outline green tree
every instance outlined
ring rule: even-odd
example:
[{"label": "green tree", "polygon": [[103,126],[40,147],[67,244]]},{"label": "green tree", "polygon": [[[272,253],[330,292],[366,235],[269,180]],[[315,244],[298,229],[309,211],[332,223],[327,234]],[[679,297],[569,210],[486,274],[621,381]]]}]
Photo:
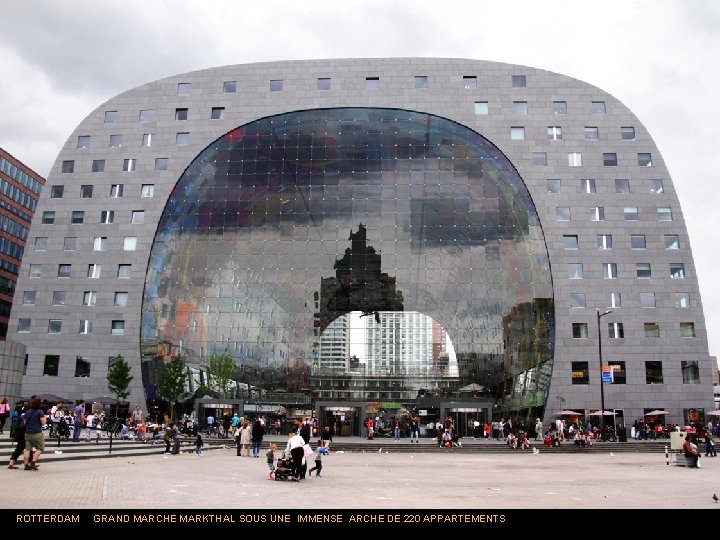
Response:
[{"label": "green tree", "polygon": [[116,411],[116,417],[120,403],[130,394],[129,385],[133,378],[130,374],[131,368],[122,355],[118,355],[109,367],[107,373],[108,389],[117,396]]},{"label": "green tree", "polygon": [[207,367],[208,385],[211,390],[217,392],[223,398],[227,398],[229,393],[233,375],[236,365],[231,355],[226,351],[219,355],[215,354],[208,358]]},{"label": "green tree", "polygon": [[175,408],[179,400],[186,392],[187,382],[187,372],[184,360],[181,355],[170,361],[166,366],[160,377],[159,390],[161,395],[171,403],[171,417],[174,418],[175,414]]}]

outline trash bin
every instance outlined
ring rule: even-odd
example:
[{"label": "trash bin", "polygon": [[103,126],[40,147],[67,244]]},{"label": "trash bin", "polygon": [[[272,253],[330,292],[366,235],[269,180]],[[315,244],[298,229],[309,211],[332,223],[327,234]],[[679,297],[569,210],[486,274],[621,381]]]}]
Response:
[{"label": "trash bin", "polygon": [[621,442],[627,442],[627,429],[623,426],[619,426],[617,429],[618,441]]}]

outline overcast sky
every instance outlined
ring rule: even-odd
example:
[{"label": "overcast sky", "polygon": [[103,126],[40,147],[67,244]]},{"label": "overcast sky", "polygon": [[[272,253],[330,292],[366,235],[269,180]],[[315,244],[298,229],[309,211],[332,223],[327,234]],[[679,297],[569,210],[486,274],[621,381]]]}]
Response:
[{"label": "overcast sky", "polygon": [[606,0],[602,2],[509,0],[503,2],[438,0],[296,0],[292,1],[182,0],[2,0],[0,42],[0,145],[45,177],[66,139],[83,118],[103,102],[128,89],[166,76],[221,65],[292,59],[413,56],[470,58],[527,65],[579,78],[616,96],[638,116],[654,139],[667,164],[682,205],[697,268],[712,356],[720,353],[720,279],[713,277],[720,255],[718,238],[720,197],[714,186],[720,179],[720,1]]}]

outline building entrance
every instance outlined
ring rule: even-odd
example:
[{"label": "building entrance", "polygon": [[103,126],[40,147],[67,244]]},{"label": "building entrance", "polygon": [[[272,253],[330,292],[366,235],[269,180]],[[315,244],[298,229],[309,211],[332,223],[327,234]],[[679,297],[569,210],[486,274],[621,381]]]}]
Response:
[{"label": "building entrance", "polygon": [[455,408],[451,409],[448,409],[447,414],[452,418],[456,430],[459,437],[474,437],[473,429],[474,421],[477,420],[481,424],[480,433],[482,433],[482,429],[486,420],[485,410],[481,408]]},{"label": "building entrance", "polygon": [[360,436],[360,419],[362,410],[361,407],[344,405],[327,405],[319,407],[320,414],[319,415],[321,425],[319,427],[324,435],[337,436]]}]

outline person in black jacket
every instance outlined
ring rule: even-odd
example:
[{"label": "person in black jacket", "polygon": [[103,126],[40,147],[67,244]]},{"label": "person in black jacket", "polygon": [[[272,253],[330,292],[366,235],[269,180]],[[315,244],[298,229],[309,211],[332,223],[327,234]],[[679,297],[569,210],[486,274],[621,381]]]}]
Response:
[{"label": "person in black jacket", "polygon": [[18,460],[25,450],[25,431],[24,422],[21,422],[21,418],[24,413],[22,409],[17,418],[15,427],[14,428],[14,439],[16,442],[16,446],[10,458],[9,462],[8,469],[17,469],[19,468],[17,464]]}]

